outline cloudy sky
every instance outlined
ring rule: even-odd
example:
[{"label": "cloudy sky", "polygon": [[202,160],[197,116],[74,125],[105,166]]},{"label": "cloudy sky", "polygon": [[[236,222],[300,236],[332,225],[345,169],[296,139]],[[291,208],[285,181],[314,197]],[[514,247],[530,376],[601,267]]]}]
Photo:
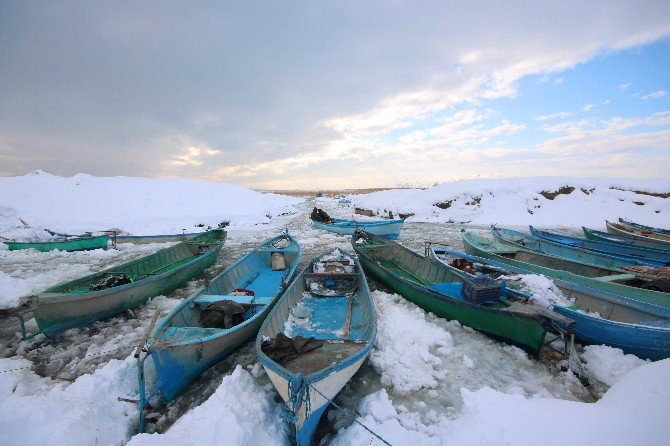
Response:
[{"label": "cloudy sky", "polygon": [[188,177],[227,182],[258,188],[307,188],[424,185],[460,178],[544,175],[670,177],[670,1],[558,1],[554,2],[352,1],[183,2],[184,1],[62,2],[5,1],[0,3],[0,175],[19,175],[41,168],[63,176],[83,172],[101,176]]}]

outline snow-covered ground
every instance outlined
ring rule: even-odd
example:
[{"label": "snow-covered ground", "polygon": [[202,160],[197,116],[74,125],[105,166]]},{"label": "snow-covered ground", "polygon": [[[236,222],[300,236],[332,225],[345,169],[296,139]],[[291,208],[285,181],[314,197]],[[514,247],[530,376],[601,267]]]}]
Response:
[{"label": "snow-covered ground", "polygon": [[670,180],[581,178],[531,177],[532,178],[462,180],[438,185],[426,190],[414,189],[387,190],[369,194],[348,196],[354,206],[371,210],[380,215],[385,215],[390,211],[396,216],[400,214],[413,214],[408,221],[469,223],[474,224],[496,224],[522,226],[530,224],[547,227],[565,226],[578,228],[585,226],[603,229],[605,219],[616,221],[621,216],[645,224],[655,226],[667,226],[670,218]]},{"label": "snow-covered ground", "polygon": [[[670,360],[651,363],[602,345],[578,348],[594,385],[589,390],[548,355],[535,361],[518,348],[494,341],[469,328],[426,312],[370,279],[378,315],[378,337],[370,358],[336,398],[336,403],[354,413],[357,420],[394,445],[491,444],[666,444],[667,403],[670,399]],[[8,317],[0,318],[0,444],[142,445],[231,444],[288,444],[289,432],[283,423],[281,401],[255,356],[251,342],[198,378],[182,396],[166,406],[148,410],[148,434],[137,435],[137,369],[132,354],[156,310],[165,315],[180,301],[261,241],[287,227],[300,242],[303,250],[302,266],[317,255],[335,248],[351,252],[349,238],[315,229],[309,224],[308,213],[315,204],[335,216],[351,217],[354,207],[336,205],[338,201],[324,197],[290,206],[296,200],[279,197],[275,213],[268,219],[259,200],[276,200],[274,196],[248,195],[249,214],[231,227],[221,256],[214,266],[180,288],[123,315],[64,333],[61,339],[48,339],[41,335],[24,342],[17,337],[17,323]],[[22,293],[36,293],[55,283],[144,255],[158,247],[149,245],[120,245],[120,250],[75,253],[22,251],[0,251],[0,296],[10,296],[8,307],[17,304]],[[366,445],[382,443],[340,411],[330,408],[317,432],[317,444]],[[422,223],[409,221],[404,226],[399,241],[408,247],[422,253],[424,240],[448,243],[455,248],[461,248],[459,227],[433,222]],[[138,226],[137,232],[168,232],[171,210],[153,228],[150,219]],[[82,219],[81,226],[58,227],[68,231],[100,228],[97,218]],[[53,225],[52,220],[40,220],[26,207],[25,214],[43,226]],[[528,279],[531,288],[551,285]],[[8,208],[3,191],[0,187],[0,206]],[[470,230],[486,232],[486,226],[470,225]],[[212,221],[231,218],[222,211]],[[134,229],[129,218],[125,225]],[[110,220],[108,226],[121,226]]]}]

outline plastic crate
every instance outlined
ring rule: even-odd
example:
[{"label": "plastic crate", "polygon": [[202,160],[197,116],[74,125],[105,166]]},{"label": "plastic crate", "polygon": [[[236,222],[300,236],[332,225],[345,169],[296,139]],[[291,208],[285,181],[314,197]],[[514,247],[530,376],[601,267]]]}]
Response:
[{"label": "plastic crate", "polygon": [[465,300],[478,305],[485,304],[491,304],[498,303],[502,295],[503,291],[502,284],[489,276],[479,276],[472,278],[465,278],[461,291],[461,295]]}]

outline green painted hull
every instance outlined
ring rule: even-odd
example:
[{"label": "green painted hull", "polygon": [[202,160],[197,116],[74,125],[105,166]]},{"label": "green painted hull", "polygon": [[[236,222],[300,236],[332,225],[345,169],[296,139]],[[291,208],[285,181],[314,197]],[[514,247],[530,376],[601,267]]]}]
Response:
[{"label": "green painted hull", "polygon": [[[555,269],[545,266],[541,266],[528,262],[509,258],[525,251],[497,241],[484,238],[468,232],[463,232],[462,235],[465,251],[469,254],[490,259],[552,278],[582,285],[602,291],[663,307],[670,307],[670,294],[657,291],[643,289],[605,280],[608,276],[597,278],[580,275],[562,269]],[[552,266],[560,268],[562,264],[556,263]],[[525,255],[530,258],[535,258],[535,256]]]},{"label": "green painted hull", "polygon": [[[57,285],[38,295],[32,313],[41,331],[47,333],[56,333],[77,326],[85,325],[118,314],[142,304],[152,297],[164,294],[173,290],[214,264],[220,252],[227,234],[222,230],[213,230],[171,247],[162,250],[134,261],[110,268],[91,275]],[[91,287],[105,278],[114,275],[122,275],[131,279],[129,283],[93,292]]]},{"label": "green painted hull", "polygon": [[430,285],[447,282],[462,282],[464,277],[458,274],[436,261],[425,258],[391,241],[379,241],[375,238],[376,243],[366,244],[352,243],[364,268],[371,274],[408,300],[425,310],[447,319],[457,321],[495,338],[520,347],[536,357],[544,342],[547,329],[546,319],[537,313],[525,313],[514,311],[512,305],[502,303],[492,306],[476,305],[464,300],[431,289]]},{"label": "green painted hull", "polygon": [[107,247],[109,237],[107,234],[102,236],[77,238],[66,240],[60,240],[48,242],[5,242],[11,252],[13,250],[34,249],[41,252],[46,252],[54,250],[69,251],[76,251],[100,249],[106,249]]}]

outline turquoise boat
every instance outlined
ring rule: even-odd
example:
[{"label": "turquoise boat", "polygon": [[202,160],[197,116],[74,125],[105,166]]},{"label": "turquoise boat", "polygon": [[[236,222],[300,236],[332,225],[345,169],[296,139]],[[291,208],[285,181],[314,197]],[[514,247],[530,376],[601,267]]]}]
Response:
[{"label": "turquoise boat", "polygon": [[670,235],[658,233],[652,231],[642,230],[634,227],[612,222],[606,220],[606,228],[609,233],[628,239],[629,243],[637,245],[646,246],[654,248],[670,249]]},{"label": "turquoise boat", "polygon": [[670,229],[659,228],[640,224],[619,217],[619,223],[628,226],[636,228],[644,231],[648,231],[668,235],[670,235]]},{"label": "turquoise boat", "polygon": [[[185,389],[189,383],[205,370],[229,355],[254,336],[284,289],[293,278],[301,257],[300,245],[292,236],[286,233],[265,241],[214,278],[208,285],[195,292],[181,303],[155,327],[139,360],[140,406],[140,431],[144,430],[144,406],[156,395],[163,404],[171,401]],[[152,389],[146,389],[144,377],[144,363],[149,356],[152,360],[157,374],[157,383]]]},{"label": "turquoise boat", "polygon": [[[227,234],[222,230],[212,230],[194,238],[131,262],[112,267],[96,273],[51,287],[37,295],[30,312],[35,319],[41,333],[54,334],[73,327],[89,324],[102,319],[110,317],[142,304],[152,297],[164,294],[173,290],[214,264],[220,252]],[[21,314],[22,330],[24,337],[31,337],[38,333],[27,335]]]},{"label": "turquoise boat", "polygon": [[492,226],[491,231],[494,237],[498,240],[511,245],[543,254],[558,257],[574,262],[578,262],[618,271],[620,273],[627,273],[619,268],[641,265],[640,261],[631,259],[627,259],[586,250],[578,247],[570,246],[557,243],[533,236],[533,235],[510,229]]},{"label": "turquoise boat", "polygon": [[490,283],[486,278],[468,279],[467,274],[426,258],[395,242],[360,231],[352,238],[352,244],[366,271],[409,301],[429,312],[449,320],[456,320],[493,338],[519,347],[537,358],[544,343],[547,331],[553,328],[553,323],[559,320],[567,326],[572,323],[565,318],[527,301],[527,297],[506,288],[505,284]]},{"label": "turquoise boat", "polygon": [[329,404],[360,367],[371,351],[376,335],[376,314],[365,276],[358,261],[351,255],[336,250],[319,257],[310,263],[287,289],[262,326],[256,339],[255,349],[259,360],[282,399],[286,402],[287,418],[295,433],[295,442],[300,446],[309,446],[320,419]]},{"label": "turquoise boat", "polygon": [[535,228],[530,226],[531,233],[534,237],[559,244],[587,250],[598,253],[605,254],[633,261],[652,266],[665,266],[670,265],[670,251],[666,251],[627,244],[616,243],[569,236]]},{"label": "turquoise boat", "polygon": [[367,232],[394,240],[397,239],[404,223],[404,219],[364,221],[339,219],[331,219],[328,223],[312,220],[312,223],[314,227],[336,233],[348,235],[353,235],[357,228],[363,229]]},{"label": "turquoise boat", "polygon": [[594,265],[567,260],[563,258],[544,254],[501,242],[497,240],[492,240],[464,231],[462,235],[465,251],[470,254],[486,258],[548,277],[578,284],[616,295],[664,307],[670,306],[670,293],[635,287],[645,281],[638,279],[636,275]]},{"label": "turquoise boat", "polygon": [[[574,300],[574,304],[569,306],[552,305],[552,310],[576,322],[574,333],[578,341],[590,344],[603,344],[622,349],[626,353],[653,360],[660,360],[670,357],[670,308],[653,305],[629,299],[559,278],[554,277],[553,281],[566,297]],[[467,260],[470,275],[487,274],[493,277],[508,276],[512,274],[537,274],[537,272],[494,260],[488,256],[484,258],[438,247],[431,247],[428,255],[448,266],[457,258],[459,265],[463,266],[462,260]],[[466,250],[487,253],[489,241],[483,238],[470,233],[464,233],[463,237]]]},{"label": "turquoise boat", "polygon": [[55,250],[68,251],[78,251],[100,249],[107,249],[109,235],[92,236],[86,235],[81,236],[59,237],[58,239],[47,241],[39,241],[21,242],[0,240],[3,243],[7,245],[10,251],[17,250],[34,249],[41,252],[46,252]]}]

